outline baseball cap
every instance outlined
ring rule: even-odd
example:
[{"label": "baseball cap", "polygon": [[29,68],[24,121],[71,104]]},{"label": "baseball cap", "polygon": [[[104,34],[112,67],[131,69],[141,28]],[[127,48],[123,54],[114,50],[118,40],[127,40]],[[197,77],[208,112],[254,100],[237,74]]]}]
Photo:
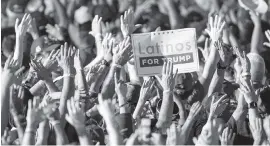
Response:
[{"label": "baseball cap", "polygon": [[241,7],[245,8],[246,9],[253,10],[259,13],[262,13],[263,14],[267,12],[268,8],[268,7],[267,3],[263,0],[238,0],[239,3]]},{"label": "baseball cap", "polygon": [[251,75],[251,79],[254,83],[255,82],[263,83],[263,81],[265,74],[265,64],[264,60],[259,54],[253,53],[248,53],[247,56],[249,58],[251,65],[251,69],[250,71]]},{"label": "baseball cap", "polygon": [[60,45],[60,42],[56,42],[51,40],[46,36],[42,36],[40,37],[33,42],[31,48],[31,53],[38,53],[42,51],[48,52],[53,50],[59,47],[60,47],[61,43]]}]

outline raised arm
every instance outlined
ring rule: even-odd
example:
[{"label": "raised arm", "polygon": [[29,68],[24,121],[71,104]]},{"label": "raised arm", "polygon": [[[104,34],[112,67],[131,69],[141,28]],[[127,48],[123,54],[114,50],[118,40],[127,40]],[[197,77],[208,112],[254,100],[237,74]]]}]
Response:
[{"label": "raised arm", "polygon": [[1,134],[2,136],[5,128],[8,124],[9,118],[8,120],[9,115],[10,95],[9,96],[10,92],[9,87],[14,83],[17,77],[23,70],[23,68],[19,69],[18,68],[18,62],[13,59],[13,56],[9,56],[8,60],[5,62],[5,66],[3,71],[2,74],[1,91],[1,116],[2,120],[1,123],[1,127],[3,127],[1,130]]},{"label": "raised arm", "polygon": [[74,85],[74,58],[75,50],[70,46],[69,48],[67,43],[65,43],[65,44],[61,46],[60,55],[60,56],[61,57],[57,58],[59,66],[63,69],[64,75],[63,73],[64,78],[62,91],[60,99],[60,103],[59,108],[61,120],[61,124],[64,124],[64,117],[66,113],[66,103],[69,98],[74,95],[75,88]]},{"label": "raised arm", "polygon": [[55,132],[56,138],[56,145],[63,145],[68,144],[68,139],[64,129],[61,125],[60,122],[60,114],[58,109],[57,108],[53,108],[52,111],[52,113],[49,113],[46,115],[50,123],[53,127]]},{"label": "raised arm", "polygon": [[172,118],[174,101],[173,100],[173,91],[175,79],[177,73],[177,71],[175,75],[173,75],[173,65],[171,61],[165,61],[163,66],[162,73],[162,79],[163,95],[162,102],[160,111],[157,124],[156,125],[157,128],[166,128],[167,124],[170,125]]},{"label": "raised arm", "polygon": [[[181,16],[177,10],[176,5],[173,0],[163,0],[163,3],[166,8],[169,18],[171,29],[179,29],[183,27],[184,26],[183,21],[183,20],[182,16]],[[181,19],[181,17],[182,18],[182,22]]]},{"label": "raised arm", "polygon": [[254,27],[252,35],[251,44],[251,48],[250,52],[259,54],[260,50],[258,49],[262,48],[261,36],[262,34],[261,22],[260,18],[254,11],[250,11],[251,20],[253,21]]},{"label": "raised arm", "polygon": [[15,25],[16,39],[15,47],[14,52],[14,60],[18,61],[20,67],[22,64],[23,57],[24,47],[26,43],[25,41],[26,37],[25,37],[28,27],[29,23],[30,25],[31,16],[29,14],[25,14],[22,19],[20,23],[19,24],[19,20],[17,17]]},{"label": "raised arm", "polygon": [[131,58],[133,54],[132,54],[131,50],[130,37],[128,37],[122,41],[117,47],[115,54],[113,55],[113,59],[112,63],[111,68],[103,84],[103,86],[101,92],[103,96],[103,98],[107,99],[111,97],[110,95],[113,95],[115,91],[114,82],[114,74],[116,70],[120,70]]},{"label": "raised arm", "polygon": [[39,124],[42,120],[42,110],[39,106],[40,101],[39,97],[34,97],[33,102],[32,100],[28,100],[28,108],[26,120],[27,120],[27,124],[23,139],[22,144],[23,145],[35,145],[35,138],[37,129]]},{"label": "raised arm", "polygon": [[204,89],[205,93],[204,91],[205,96],[208,92],[209,86],[211,82],[213,76],[216,69],[217,64],[219,59],[218,51],[217,50],[214,46],[214,42],[218,41],[222,36],[222,31],[224,27],[225,23],[224,21],[223,23],[220,17],[216,15],[214,19],[212,18],[214,17],[210,17],[209,23],[210,27],[209,29],[206,29],[206,31],[209,35],[211,39],[212,42],[210,47],[210,53],[207,60],[206,59],[206,64],[205,64],[202,76],[199,79],[200,83],[203,85]]},{"label": "raised arm", "polygon": [[135,109],[132,116],[134,118],[132,119],[136,119],[139,120],[141,115],[142,110],[147,100],[151,98],[150,95],[151,95],[151,91],[153,87],[155,82],[154,81],[152,78],[149,78],[145,80],[144,81],[141,88],[140,93],[139,99],[138,101]]},{"label": "raised arm", "polygon": [[67,103],[68,115],[66,115],[66,119],[75,129],[79,138],[80,144],[81,145],[92,145],[92,142],[90,136],[87,134],[85,126],[85,120],[84,109],[80,108],[79,103],[74,101],[74,98],[71,98]]},{"label": "raised arm", "polygon": [[221,41],[217,41],[219,42],[215,42],[215,46],[217,49],[219,53],[220,59],[218,63],[217,64],[217,68],[212,79],[210,86],[209,85],[208,96],[216,92],[221,92],[222,86],[224,80],[224,76],[226,68],[230,65],[230,61],[233,54],[232,52],[232,48],[226,48]]},{"label": "raised arm", "polygon": [[51,1],[53,4],[55,8],[57,17],[58,17],[59,21],[58,25],[61,27],[66,28],[67,30],[69,22],[67,21],[69,20],[67,16],[67,14],[65,8],[61,3],[59,0],[55,0]]},{"label": "raised arm", "polygon": [[118,124],[115,119],[114,113],[114,109],[112,103],[111,104],[110,100],[102,100],[105,99],[101,97],[102,95],[100,94],[98,98],[99,99],[99,103],[98,108],[99,112],[102,116],[106,124],[106,129],[108,133],[109,139],[109,144],[113,146],[119,145],[123,144],[123,139],[120,133],[119,125]]}]

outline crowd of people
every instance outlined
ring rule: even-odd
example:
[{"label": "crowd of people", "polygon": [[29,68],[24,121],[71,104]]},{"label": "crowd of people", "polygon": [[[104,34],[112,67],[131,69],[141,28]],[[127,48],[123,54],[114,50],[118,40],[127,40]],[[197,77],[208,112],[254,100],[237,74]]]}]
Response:
[{"label": "crowd of people", "polygon": [[[1,27],[1,144],[10,145],[120,145],[270,145],[270,22],[270,11],[263,13],[254,9],[249,9],[241,7],[238,0],[2,0]],[[139,77],[136,70],[132,45],[132,34],[177,29],[183,28],[196,28],[200,70],[198,72],[184,73],[173,72],[173,63],[169,60],[165,60],[160,75]]]}]

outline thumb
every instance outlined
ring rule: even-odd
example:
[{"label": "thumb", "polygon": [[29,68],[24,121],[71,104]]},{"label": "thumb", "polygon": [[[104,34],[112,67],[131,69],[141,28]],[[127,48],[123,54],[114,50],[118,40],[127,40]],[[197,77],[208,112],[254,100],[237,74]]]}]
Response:
[{"label": "thumb", "polygon": [[161,27],[160,26],[156,28],[155,31],[156,32],[161,31]]},{"label": "thumb", "polygon": [[142,27],[142,24],[136,24],[135,26],[135,30],[134,31],[139,28]]},{"label": "thumb", "polygon": [[198,141],[198,138],[197,137],[193,137],[192,140],[195,145],[197,145]]},{"label": "thumb", "polygon": [[72,119],[67,113],[65,116],[66,121],[72,125],[73,124]]}]

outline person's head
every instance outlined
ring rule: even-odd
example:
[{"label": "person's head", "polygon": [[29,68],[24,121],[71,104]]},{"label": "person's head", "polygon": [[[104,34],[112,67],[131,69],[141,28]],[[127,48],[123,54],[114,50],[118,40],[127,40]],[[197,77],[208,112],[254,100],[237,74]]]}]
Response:
[{"label": "person's head", "polygon": [[30,0],[27,5],[26,7],[26,11],[29,12],[29,13],[38,11],[39,12],[43,12],[45,8],[45,7],[42,0]]},{"label": "person's head", "polygon": [[82,6],[76,10],[74,14],[74,18],[75,22],[79,24],[83,24],[91,20],[92,18],[92,16],[88,7],[86,6]]},{"label": "person's head", "polygon": [[54,11],[54,6],[52,1],[54,0],[44,0],[45,9],[44,12],[45,15],[50,16]]},{"label": "person's head", "polygon": [[265,82],[266,78],[265,80],[265,64],[264,60],[259,54],[253,53],[248,53],[247,56],[249,58],[251,65],[251,69],[250,71],[251,75],[251,79],[253,83],[254,88],[257,89],[263,86]]}]

